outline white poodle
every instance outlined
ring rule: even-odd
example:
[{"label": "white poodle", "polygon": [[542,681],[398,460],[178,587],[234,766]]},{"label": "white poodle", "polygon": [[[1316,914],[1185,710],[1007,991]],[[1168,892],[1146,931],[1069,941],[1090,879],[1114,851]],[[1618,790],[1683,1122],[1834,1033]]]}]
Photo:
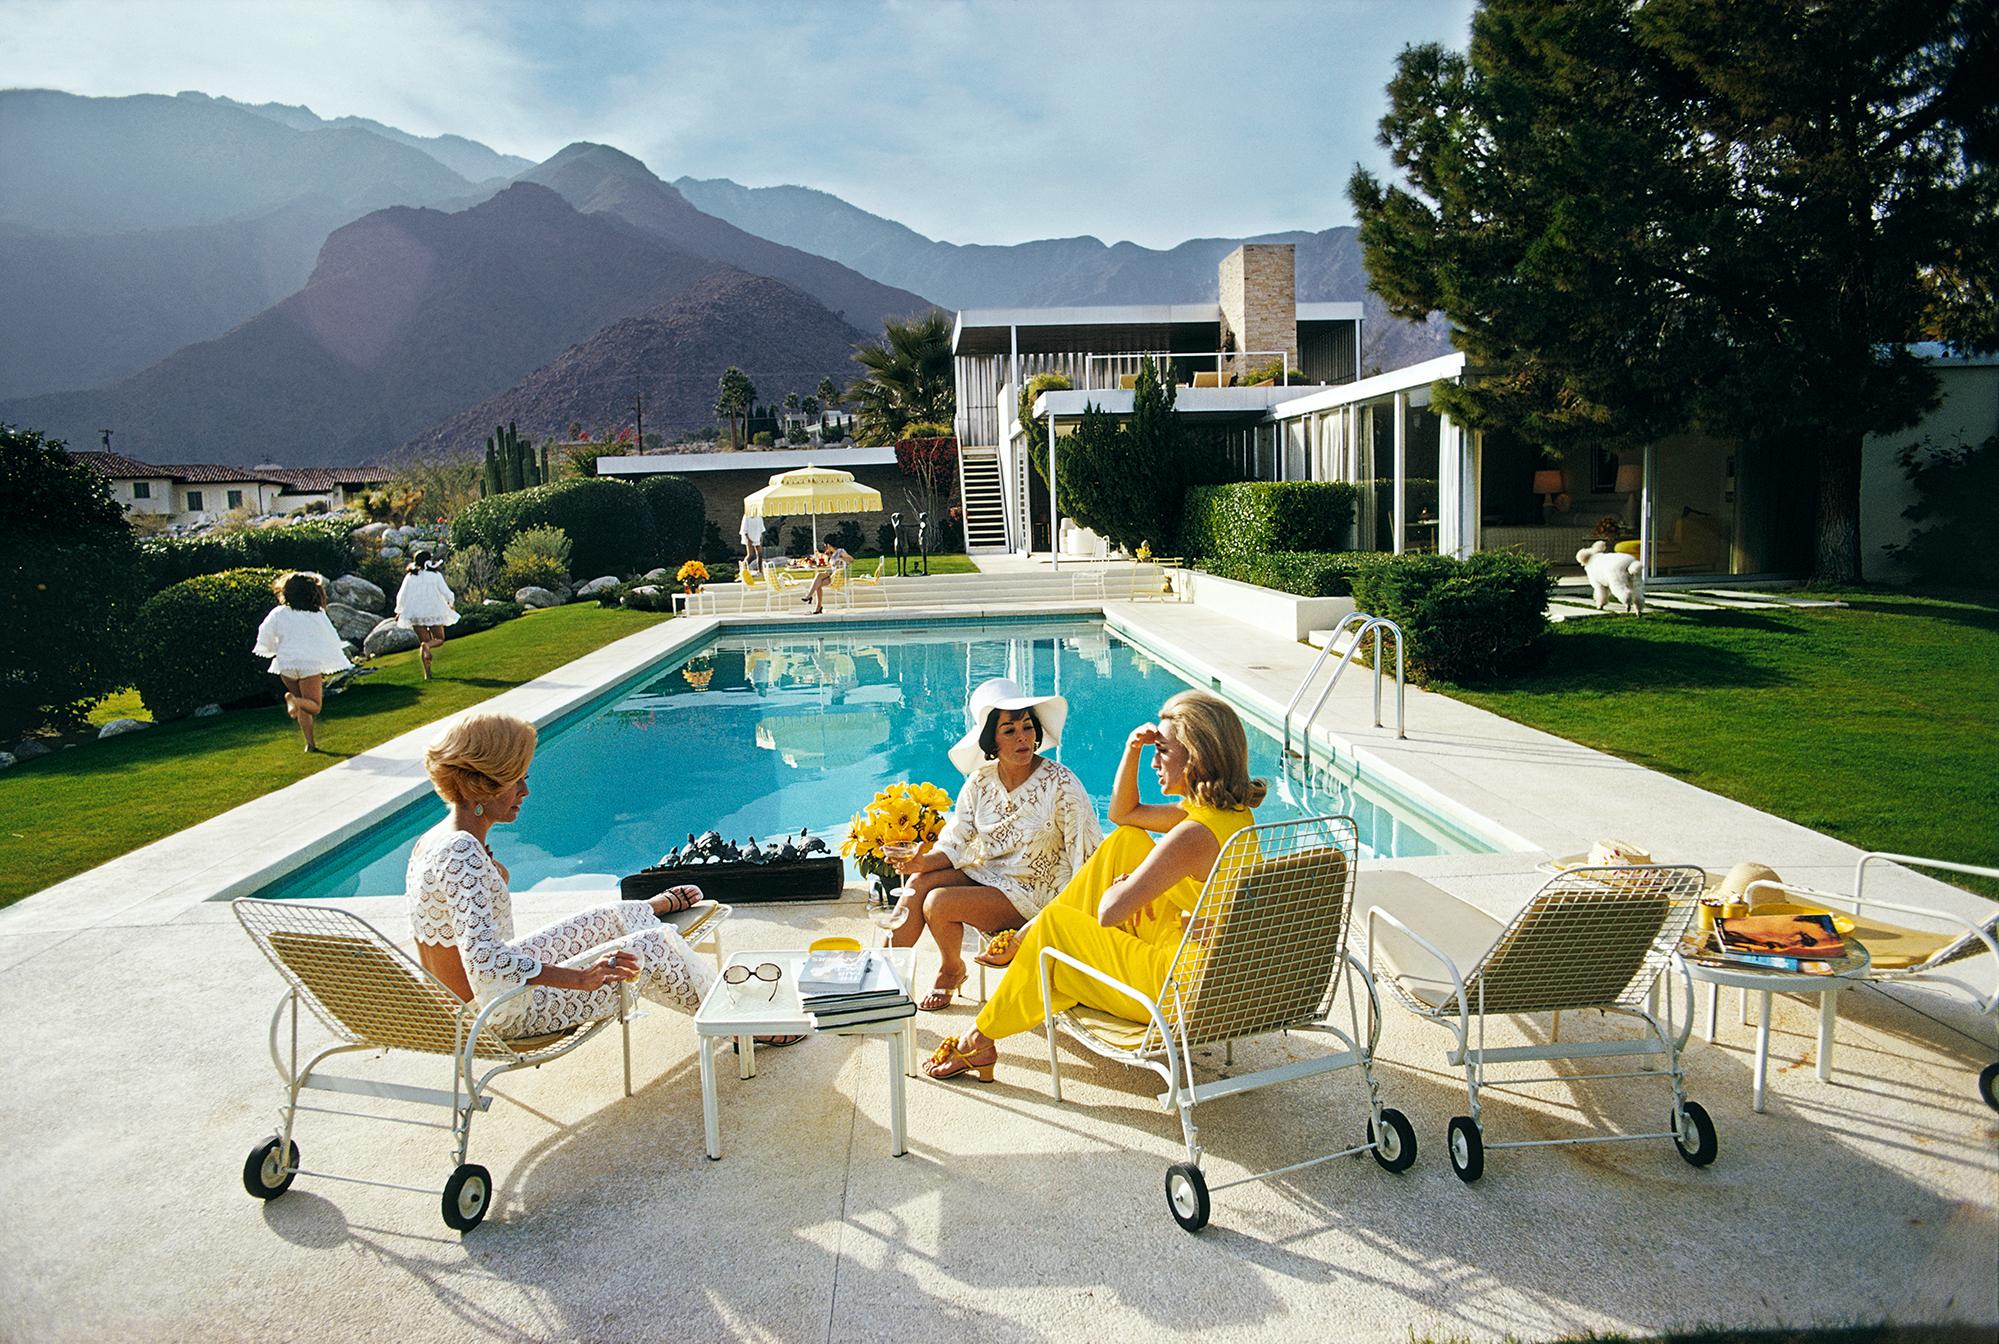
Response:
[{"label": "white poodle", "polygon": [[1577,561],[1582,567],[1591,588],[1594,605],[1599,609],[1604,608],[1608,599],[1623,603],[1626,610],[1642,616],[1644,609],[1643,575],[1639,557],[1611,550],[1607,541],[1599,540],[1577,553]]}]

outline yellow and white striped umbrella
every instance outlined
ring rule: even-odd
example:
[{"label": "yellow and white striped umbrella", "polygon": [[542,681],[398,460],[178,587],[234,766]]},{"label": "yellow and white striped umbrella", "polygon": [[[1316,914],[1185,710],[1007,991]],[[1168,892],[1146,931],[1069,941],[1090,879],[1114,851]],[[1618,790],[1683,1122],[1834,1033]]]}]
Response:
[{"label": "yellow and white striped umbrella", "polygon": [[813,518],[814,547],[817,547],[817,516],[881,511],[884,506],[879,491],[856,482],[851,472],[807,466],[771,475],[770,484],[745,497],[744,512],[759,517],[805,514]]}]

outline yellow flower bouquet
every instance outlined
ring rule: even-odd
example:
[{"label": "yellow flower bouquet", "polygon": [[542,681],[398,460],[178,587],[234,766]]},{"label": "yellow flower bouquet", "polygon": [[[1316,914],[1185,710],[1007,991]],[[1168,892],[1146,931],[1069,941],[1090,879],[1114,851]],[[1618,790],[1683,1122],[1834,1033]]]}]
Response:
[{"label": "yellow flower bouquet", "polygon": [[710,576],[705,564],[696,558],[683,563],[677,571],[676,578],[683,586],[684,591],[691,593],[699,591],[701,585],[708,581]]},{"label": "yellow flower bouquet", "polygon": [[950,794],[935,783],[893,784],[879,790],[867,806],[851,819],[848,835],[840,851],[852,860],[862,876],[878,876],[888,885],[898,880],[885,854],[886,845],[901,843],[927,848],[940,834],[953,801]]}]

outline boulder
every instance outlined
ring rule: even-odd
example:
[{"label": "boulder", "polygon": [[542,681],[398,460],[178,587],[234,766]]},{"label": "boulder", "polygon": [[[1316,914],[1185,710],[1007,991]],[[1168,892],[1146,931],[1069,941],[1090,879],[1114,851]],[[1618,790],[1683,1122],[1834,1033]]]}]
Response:
[{"label": "boulder", "polygon": [[17,758],[11,753],[0,750],[0,769],[8,768],[16,764]]},{"label": "boulder", "polygon": [[551,608],[562,604],[562,599],[555,593],[547,588],[536,586],[526,586],[517,590],[514,595],[514,602],[524,608],[531,609]]},{"label": "boulder", "polygon": [[45,744],[35,738],[24,738],[13,747],[13,754],[17,760],[26,760],[51,754],[51,749]]},{"label": "boulder", "polygon": [[107,738],[152,727],[152,723],[132,718],[118,718],[104,724],[97,735],[99,739]]},{"label": "boulder", "polygon": [[350,535],[355,537],[373,540],[383,538],[389,530],[389,525],[381,522],[370,522],[354,528]]},{"label": "boulder", "polygon": [[383,618],[376,613],[365,611],[337,600],[327,606],[326,614],[343,641],[364,641]]},{"label": "boulder", "polygon": [[399,560],[403,557],[403,550],[399,545],[391,544],[384,544],[379,552],[380,559],[392,561]]},{"label": "boulder", "polygon": [[332,581],[330,588],[332,600],[367,612],[382,613],[388,611],[388,600],[384,590],[361,576],[349,573]]},{"label": "boulder", "polygon": [[659,598],[662,592],[661,586],[648,584],[631,589],[625,596],[623,602],[625,606],[643,605],[647,602]]},{"label": "boulder", "polygon": [[[192,717],[211,717],[220,715],[222,711],[220,704],[211,703],[199,707],[194,711]],[[351,649],[352,645],[346,646]]]},{"label": "boulder", "polygon": [[672,577],[672,572],[662,566],[646,572],[643,577],[648,580],[664,581]]},{"label": "boulder", "polygon": [[616,577],[607,575],[587,581],[575,589],[575,595],[579,597],[590,597],[617,586],[619,581]]},{"label": "boulder", "polygon": [[400,626],[391,618],[382,621],[366,636],[362,644],[362,654],[367,657],[374,657],[418,648],[419,641],[415,632]]}]

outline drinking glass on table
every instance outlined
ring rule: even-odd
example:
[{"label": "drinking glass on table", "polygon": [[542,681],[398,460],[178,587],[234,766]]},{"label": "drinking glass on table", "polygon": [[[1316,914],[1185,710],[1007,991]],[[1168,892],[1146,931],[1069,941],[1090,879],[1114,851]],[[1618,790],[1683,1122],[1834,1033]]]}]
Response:
[{"label": "drinking glass on table", "polygon": [[[874,924],[885,931],[894,928],[903,899],[914,895],[914,889],[909,883],[907,876],[899,874],[898,885],[887,889],[888,903],[874,916]],[[921,851],[922,846],[914,841],[888,841],[883,844],[883,857],[893,866],[898,868]]]}]

